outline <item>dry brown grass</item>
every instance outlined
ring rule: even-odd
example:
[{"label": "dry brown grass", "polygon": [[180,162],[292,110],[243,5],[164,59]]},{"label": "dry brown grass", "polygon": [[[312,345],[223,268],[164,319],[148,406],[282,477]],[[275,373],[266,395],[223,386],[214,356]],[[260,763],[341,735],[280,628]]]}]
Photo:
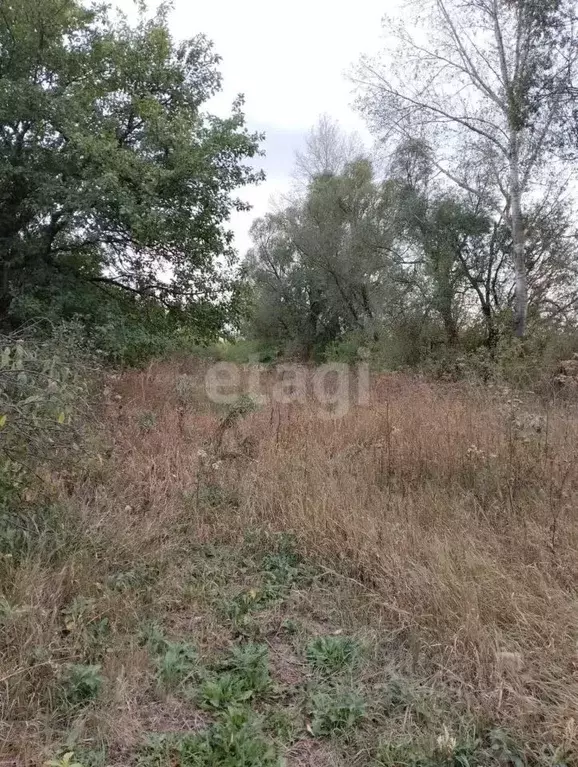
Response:
[{"label": "dry brown grass", "polygon": [[[125,458],[122,489],[126,503],[145,502],[146,509],[136,512],[144,528],[160,518],[166,530],[181,491],[214,484],[234,490],[239,507],[229,509],[225,518],[211,520],[220,533],[256,527],[293,531],[310,554],[362,584],[393,627],[407,636],[418,665],[518,731],[559,743],[570,736],[578,709],[578,605],[575,592],[578,584],[578,522],[574,514],[578,498],[578,407],[571,401],[547,406],[530,396],[520,400],[506,392],[429,383],[402,376],[382,376],[374,380],[370,407],[354,407],[340,420],[319,419],[317,404],[266,407],[246,417],[221,453],[209,455],[209,462],[220,462],[217,469],[205,468],[197,478],[197,447],[209,449],[219,416],[202,402],[202,370],[194,369],[199,395],[180,420],[174,392],[175,367],[160,366],[125,375],[116,387],[123,397],[125,422],[117,432],[118,446]],[[157,427],[146,440],[140,440],[134,426],[140,412],[151,410],[158,415]],[[201,525],[199,535],[209,538],[217,532]]]},{"label": "dry brown grass", "polygon": [[[2,646],[18,648],[0,667],[3,749],[37,765],[58,721],[36,716],[62,663],[74,662],[80,652],[75,634],[63,636],[62,611],[77,594],[93,600],[95,614],[109,618],[116,641],[113,657],[107,659],[108,701],[90,727],[103,730],[111,743],[130,744],[151,710],[149,663],[133,640],[143,613],[143,597],[103,589],[108,573],[142,564],[162,572],[162,584],[145,601],[149,615],[163,615],[176,626],[196,626],[201,646],[224,640],[207,625],[195,624],[195,602],[183,606],[182,560],[191,544],[238,540],[250,529],[293,532],[309,556],[365,596],[358,609],[367,611],[367,624],[394,634],[410,659],[412,673],[449,692],[456,704],[513,730],[528,742],[565,745],[570,753],[578,754],[575,720],[578,716],[578,521],[575,514],[578,498],[578,407],[570,401],[546,407],[530,396],[519,402],[504,392],[428,383],[403,376],[382,376],[373,381],[370,406],[352,408],[342,419],[319,419],[318,404],[264,407],[240,420],[217,448],[215,437],[224,412],[206,401],[202,362],[157,363],[110,379],[105,414],[107,441],[70,496],[60,488],[60,503],[74,511],[74,533],[81,541],[63,558],[32,557],[21,563],[1,562],[8,601],[18,608],[2,638]],[[162,722],[171,717],[171,703],[157,715]],[[208,504],[203,499],[218,492],[218,503]],[[293,762],[307,763],[298,747]]]}]

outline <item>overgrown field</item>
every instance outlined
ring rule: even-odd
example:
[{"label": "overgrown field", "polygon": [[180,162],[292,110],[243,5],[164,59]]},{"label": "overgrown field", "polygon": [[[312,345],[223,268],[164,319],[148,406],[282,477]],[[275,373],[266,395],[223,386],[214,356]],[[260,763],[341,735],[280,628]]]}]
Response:
[{"label": "overgrown field", "polygon": [[103,397],[103,426],[75,451],[81,456],[20,499],[26,534],[10,538],[4,531],[0,561],[0,760],[2,764],[165,767],[266,767],[284,760],[288,767],[492,765],[569,765],[578,763],[578,527],[577,404],[569,400],[546,404],[530,394],[519,399],[502,390],[430,383],[396,374],[373,379],[369,405],[353,405],[342,418],[322,417],[313,398],[305,404],[216,406],[205,397],[205,362],[184,360],[108,377]]}]

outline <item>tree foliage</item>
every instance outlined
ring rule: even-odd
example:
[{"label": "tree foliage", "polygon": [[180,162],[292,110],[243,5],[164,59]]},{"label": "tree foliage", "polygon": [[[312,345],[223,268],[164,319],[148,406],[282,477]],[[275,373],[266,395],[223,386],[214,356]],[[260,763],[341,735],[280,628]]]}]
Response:
[{"label": "tree foliage", "polygon": [[203,104],[220,89],[219,59],[209,41],[201,35],[177,44],[169,33],[165,5],[151,18],[142,15],[136,27],[103,6],[87,7],[76,0],[9,0],[0,7],[0,255],[1,262],[0,321],[13,323],[28,315],[56,310],[66,316],[81,314],[100,324],[125,311],[189,313],[200,333],[214,334],[224,321],[233,295],[229,269],[235,255],[226,223],[231,211],[246,207],[233,195],[236,189],[262,178],[248,161],[258,153],[259,137],[245,130],[241,97],[235,103],[230,117],[222,119],[204,113]]},{"label": "tree foliage", "polygon": [[[386,189],[375,179],[371,163],[362,156],[352,161],[341,161],[334,172],[325,171],[313,176],[303,193],[298,195],[285,209],[255,222],[252,232],[255,243],[246,260],[245,273],[256,289],[255,331],[271,339],[283,337],[308,353],[322,349],[349,331],[373,334],[379,317],[388,306],[391,311],[401,297],[387,294],[392,287],[389,277],[395,267],[390,256],[393,208]],[[339,135],[338,146],[343,146],[345,139]],[[324,132],[326,125],[324,119],[319,127]]]},{"label": "tree foliage", "polygon": [[575,32],[576,20],[574,0],[424,0],[416,0],[408,5],[413,13],[400,24],[388,23],[391,42],[381,58],[362,60],[356,76],[360,91],[360,106],[380,136],[422,141],[435,152],[435,167],[449,183],[480,199],[483,204],[501,207],[512,236],[511,265],[515,274],[514,323],[517,336],[525,335],[528,304],[528,272],[525,249],[527,201],[534,184],[541,182],[546,163],[554,161],[557,129],[569,115],[569,89],[575,77],[578,49]]},{"label": "tree foliage", "polygon": [[[316,355],[345,344],[354,355],[362,345],[378,348],[390,364],[412,363],[440,348],[458,349],[466,334],[493,354],[515,306],[517,281],[513,254],[514,244],[507,208],[500,208],[481,174],[477,194],[450,183],[438,172],[438,156],[425,140],[403,138],[393,151],[381,180],[366,157],[342,162],[335,171],[312,175],[306,188],[297,192],[287,206],[256,221],[252,229],[254,244],[245,261],[245,273],[253,287],[253,314],[249,332],[260,338]],[[555,182],[539,198],[528,202],[522,221],[525,233],[525,261],[530,321],[561,328],[574,321],[578,309],[576,235],[568,200]],[[324,117],[316,130],[336,143],[336,147],[327,147],[326,156],[338,156],[340,148],[348,143],[335,126],[329,131]],[[297,165],[315,167],[309,158],[300,156]],[[310,142],[310,150],[317,156],[319,140]]]}]

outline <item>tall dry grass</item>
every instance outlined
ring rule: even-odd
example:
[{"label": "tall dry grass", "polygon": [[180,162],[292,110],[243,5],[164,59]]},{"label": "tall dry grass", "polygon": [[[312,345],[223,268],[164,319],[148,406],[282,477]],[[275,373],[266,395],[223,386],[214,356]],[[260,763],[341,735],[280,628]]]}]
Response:
[{"label": "tall dry grass", "polygon": [[[72,509],[65,557],[32,557],[21,563],[1,562],[11,604],[23,606],[2,643],[17,649],[0,668],[2,720],[13,723],[0,728],[0,743],[30,743],[31,755],[55,721],[32,720],[58,672],[58,661],[75,662],[75,636],[62,638],[61,612],[75,595],[93,598],[120,638],[111,673],[116,679],[147,662],[127,637],[135,636],[142,607],[124,595],[99,591],[111,568],[152,562],[164,576],[164,602],[172,601],[171,578],[191,543],[238,537],[255,528],[293,532],[310,556],[367,591],[375,623],[392,633],[413,658],[413,671],[430,684],[443,686],[461,705],[511,729],[528,742],[564,743],[578,752],[576,725],[578,718],[578,521],[576,514],[578,495],[578,405],[568,401],[545,405],[529,395],[521,401],[506,392],[428,383],[400,375],[375,377],[368,407],[353,406],[343,418],[319,418],[319,406],[312,398],[302,405],[266,406],[236,420],[223,436],[220,426],[228,411],[210,404],[205,395],[203,362],[158,363],[108,379],[104,417],[106,438],[97,457],[74,483],[55,481],[54,491],[64,509]],[[128,684],[112,689],[98,724],[120,742],[134,740],[142,692]]]},{"label": "tall dry grass", "polygon": [[[370,406],[352,408],[342,419],[319,418],[319,405],[312,399],[303,405],[267,406],[241,419],[220,446],[214,438],[222,416],[204,401],[202,369],[161,365],[124,375],[114,387],[122,397],[122,413],[116,427],[117,448],[125,456],[118,493],[134,509],[141,534],[158,526],[167,531],[185,492],[189,500],[216,486],[227,489],[233,500],[207,519],[199,515],[199,536],[242,533],[252,527],[294,531],[308,553],[360,583],[375,595],[375,609],[383,612],[390,628],[418,649],[416,663],[423,673],[450,687],[471,704],[519,731],[556,742],[572,736],[578,712],[578,558],[578,464],[578,407],[573,401],[547,405],[530,396],[520,399],[504,391],[428,383],[403,376],[383,376],[373,379]],[[157,414],[156,428],[144,438],[138,432],[138,418],[149,409]],[[178,395],[175,381],[184,372],[190,387],[188,402]]]}]

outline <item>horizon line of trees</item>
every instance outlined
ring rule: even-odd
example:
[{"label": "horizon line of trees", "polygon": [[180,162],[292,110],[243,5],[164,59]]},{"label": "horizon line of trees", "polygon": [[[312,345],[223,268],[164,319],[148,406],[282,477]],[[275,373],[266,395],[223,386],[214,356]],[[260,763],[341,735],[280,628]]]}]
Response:
[{"label": "horizon line of trees", "polygon": [[232,211],[248,209],[236,191],[265,177],[254,165],[263,137],[246,129],[240,96],[225,119],[209,114],[205,105],[221,86],[218,55],[203,34],[178,43],[169,32],[167,2],[148,17],[142,4],[135,24],[104,6],[87,6],[79,0],[22,0],[0,5],[0,328],[17,328],[31,319],[77,320],[114,359],[137,361],[141,352],[127,356],[128,345],[150,354],[177,338],[206,343],[233,329],[315,355],[342,343],[397,347],[412,361],[435,348],[485,345],[492,353],[501,338],[532,338],[541,324],[557,330],[576,326],[578,297],[574,184],[578,145],[577,74],[578,49],[576,0],[411,0],[402,20],[384,20],[387,45],[375,59],[363,58],[350,76],[357,89],[357,108],[365,118],[380,150],[373,156],[324,116],[295,161],[300,185],[284,204],[253,224],[254,246],[240,265],[228,224]]},{"label": "horizon line of trees", "polygon": [[281,208],[256,221],[251,232],[254,244],[244,262],[244,274],[253,288],[253,315],[245,332],[266,340],[291,344],[310,356],[350,337],[362,342],[414,347],[415,356],[437,345],[454,348],[462,341],[485,345],[492,354],[500,338],[532,336],[541,323],[555,330],[577,325],[578,267],[573,187],[578,133],[575,100],[578,47],[575,0],[413,0],[403,21],[383,20],[389,43],[376,59],[362,58],[351,77],[358,91],[357,105],[375,138],[378,151],[375,159],[326,115],[310,133],[305,151],[296,158],[296,171],[302,183]]}]

